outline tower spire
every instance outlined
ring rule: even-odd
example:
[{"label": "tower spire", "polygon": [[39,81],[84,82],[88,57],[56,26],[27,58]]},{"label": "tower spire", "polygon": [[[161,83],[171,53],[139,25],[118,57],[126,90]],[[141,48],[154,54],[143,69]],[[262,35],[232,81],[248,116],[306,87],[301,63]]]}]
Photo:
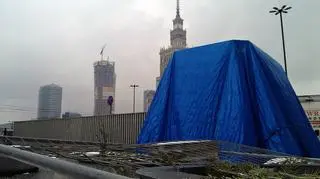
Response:
[{"label": "tower spire", "polygon": [[181,1],[177,0],[176,14],[176,17],[180,17],[180,2]]}]

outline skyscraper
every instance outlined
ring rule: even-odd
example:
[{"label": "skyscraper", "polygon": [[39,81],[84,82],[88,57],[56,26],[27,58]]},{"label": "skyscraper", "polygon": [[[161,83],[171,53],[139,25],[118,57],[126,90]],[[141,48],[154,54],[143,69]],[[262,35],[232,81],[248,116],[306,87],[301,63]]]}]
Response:
[{"label": "skyscraper", "polygon": [[40,87],[39,91],[38,104],[38,113],[37,118],[40,119],[59,118],[61,115],[62,92],[62,88],[59,86],[55,84],[49,84],[51,85],[47,85]]},{"label": "skyscraper", "polygon": [[154,96],[155,95],[155,91],[153,90],[145,90],[144,93],[144,111],[147,112],[150,106]]},{"label": "skyscraper", "polygon": [[167,48],[161,48],[160,51],[159,56],[160,54],[160,79],[167,65],[169,60],[172,56],[175,51],[183,49],[187,47],[186,36],[186,31],[187,30],[183,29],[183,20],[180,15],[180,7],[179,0],[177,0],[176,15],[175,19],[173,19],[173,28],[170,32],[170,46]]},{"label": "skyscraper", "polygon": [[164,71],[170,59],[175,51],[187,48],[186,34],[186,30],[184,29],[183,28],[183,20],[180,15],[180,5],[179,0],[177,0],[176,11],[176,16],[174,20],[173,18],[173,28],[170,32],[170,46],[167,48],[161,48],[159,53],[160,57],[160,74],[161,75],[156,78],[156,89],[158,86]]},{"label": "skyscraper", "polygon": [[115,63],[108,60],[103,60],[103,57],[101,60],[94,63],[94,115],[98,116],[101,115],[106,115],[114,112],[114,105],[113,103],[112,108],[110,111],[110,106],[108,103],[108,99],[111,95],[114,100],[115,96],[116,75],[115,72]]}]

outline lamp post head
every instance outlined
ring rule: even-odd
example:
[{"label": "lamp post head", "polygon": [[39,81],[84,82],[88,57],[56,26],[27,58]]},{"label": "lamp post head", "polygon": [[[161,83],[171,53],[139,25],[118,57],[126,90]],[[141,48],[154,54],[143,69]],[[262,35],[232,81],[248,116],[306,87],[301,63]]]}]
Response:
[{"label": "lamp post head", "polygon": [[286,11],[290,9],[292,9],[292,7],[287,7],[283,10],[287,10]]},{"label": "lamp post head", "polygon": [[292,8],[292,7],[285,5],[283,5],[280,9],[276,7],[273,7],[273,10],[269,11],[269,13],[274,13],[276,15],[283,13],[288,13],[288,10]]},{"label": "lamp post head", "polygon": [[287,5],[283,5],[281,8],[281,10],[285,9]]},{"label": "lamp post head", "polygon": [[139,85],[135,84],[129,86],[134,88],[136,87],[139,87]]}]

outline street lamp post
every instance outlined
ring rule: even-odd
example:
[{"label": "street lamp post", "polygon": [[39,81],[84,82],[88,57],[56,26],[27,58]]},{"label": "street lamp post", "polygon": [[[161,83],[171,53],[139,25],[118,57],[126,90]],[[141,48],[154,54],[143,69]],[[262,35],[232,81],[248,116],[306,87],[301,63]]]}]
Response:
[{"label": "street lamp post", "polygon": [[133,88],[133,113],[135,113],[135,89],[140,86],[136,84],[133,84],[129,86],[132,88]]},{"label": "street lamp post", "polygon": [[287,66],[286,55],[285,42],[284,35],[283,24],[282,13],[288,13],[288,10],[292,8],[293,7],[287,7],[287,5],[283,5],[280,9],[276,7],[273,7],[273,10],[269,11],[269,13],[274,13],[276,15],[280,14],[281,29],[282,37],[283,52],[284,58],[285,72],[287,76],[288,71],[287,73]]}]

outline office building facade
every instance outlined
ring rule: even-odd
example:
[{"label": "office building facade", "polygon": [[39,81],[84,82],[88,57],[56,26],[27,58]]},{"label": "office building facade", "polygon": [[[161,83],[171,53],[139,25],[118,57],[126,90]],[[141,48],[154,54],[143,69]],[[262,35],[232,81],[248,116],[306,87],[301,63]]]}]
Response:
[{"label": "office building facade", "polygon": [[60,118],[61,114],[62,96],[62,87],[59,86],[55,84],[49,84],[51,85],[47,85],[40,87],[39,91],[38,104],[38,111],[37,118],[39,119],[43,119]]}]

